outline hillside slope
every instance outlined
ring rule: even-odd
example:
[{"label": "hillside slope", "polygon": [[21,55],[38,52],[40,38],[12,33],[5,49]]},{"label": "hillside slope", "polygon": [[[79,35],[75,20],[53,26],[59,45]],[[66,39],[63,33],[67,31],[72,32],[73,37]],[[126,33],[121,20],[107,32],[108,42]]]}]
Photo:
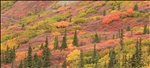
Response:
[{"label": "hillside slope", "polygon": [[[84,59],[90,59],[92,58],[88,56],[93,54],[94,53],[90,53],[93,49],[93,45],[96,44],[96,48],[98,52],[101,56],[101,59],[98,60],[98,64],[103,67],[106,66],[103,64],[108,63],[108,51],[112,49],[110,48],[115,48],[115,52],[117,52],[117,55],[121,55],[124,53],[119,53],[120,43],[119,31],[123,29],[123,41],[126,47],[123,51],[127,52],[126,54],[129,56],[128,59],[134,54],[133,51],[130,51],[132,47],[134,47],[136,39],[141,37],[143,41],[143,50],[142,48],[143,56],[141,57],[146,57],[148,60],[144,62],[143,63],[143,68],[147,68],[149,66],[149,55],[147,54],[150,37],[149,30],[150,22],[149,18],[150,12],[150,5],[149,1],[125,1],[127,2],[119,1],[15,1],[17,2],[12,2],[10,6],[6,6],[7,8],[2,9],[3,13],[1,13],[1,53],[2,51],[1,57],[7,50],[7,45],[11,50],[15,46],[16,58],[14,62],[14,67],[18,67],[20,60],[25,60],[23,59],[27,56],[29,45],[33,48],[32,54],[33,56],[36,52],[41,58],[42,52],[41,47],[45,41],[46,35],[48,39],[49,46],[48,46],[51,52],[51,61],[52,63],[51,68],[55,68],[62,65],[62,64],[65,58],[67,61],[67,65],[69,68],[73,68],[73,65],[78,66],[78,58],[74,59],[71,55],[76,55],[80,54],[78,51],[82,49],[84,53],[86,58]],[[52,49],[54,48],[55,37],[58,36],[58,42],[59,47],[61,47],[63,40],[64,33],[66,30],[68,48],[67,48],[63,50],[56,50]],[[76,30],[77,31],[78,41],[79,47],[75,46],[72,44],[74,36],[74,31]],[[100,38],[101,41],[97,43],[92,42],[95,36],[96,32]],[[93,64],[87,61],[85,61],[85,67],[89,68],[93,68],[95,64]],[[1,68],[8,68],[11,66],[11,62],[7,64],[2,64]],[[147,33],[148,34],[143,34],[143,32],[146,27]],[[121,62],[121,59],[116,59],[120,62]],[[74,53],[75,50],[78,53]],[[76,61],[77,62],[72,62],[72,61]],[[143,26],[147,25],[147,27]],[[146,60],[144,59],[142,58],[142,60]],[[127,46],[130,45],[132,46]],[[125,49],[128,48],[130,49]]]}]

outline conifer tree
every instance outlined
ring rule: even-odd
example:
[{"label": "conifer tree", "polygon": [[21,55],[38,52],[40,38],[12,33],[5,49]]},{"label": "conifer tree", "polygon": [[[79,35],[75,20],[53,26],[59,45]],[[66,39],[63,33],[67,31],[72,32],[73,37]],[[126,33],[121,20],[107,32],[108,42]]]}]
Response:
[{"label": "conifer tree", "polygon": [[106,15],[106,11],[104,10],[103,12],[103,16],[105,16]]},{"label": "conifer tree", "polygon": [[148,45],[148,55],[150,55],[150,45]]},{"label": "conifer tree", "polygon": [[43,42],[40,47],[40,49],[44,49]]},{"label": "conifer tree", "polygon": [[24,64],[23,68],[28,68],[27,56],[26,58],[25,56],[24,60]]},{"label": "conifer tree", "polygon": [[100,41],[100,39],[97,33],[97,31],[95,35],[94,34],[94,38],[93,42],[95,43],[99,43]]},{"label": "conifer tree", "polygon": [[122,68],[127,68],[127,61],[126,54],[123,54],[122,64]]},{"label": "conifer tree", "polygon": [[66,29],[65,27],[65,32],[62,42],[61,49],[64,49],[68,47],[67,44],[66,33]]},{"label": "conifer tree", "polygon": [[27,60],[27,66],[30,68],[32,67],[32,49],[29,43],[28,53]]},{"label": "conifer tree", "polygon": [[80,53],[80,61],[79,66],[80,64],[79,68],[84,68],[84,63],[83,52],[81,48]]},{"label": "conifer tree", "polygon": [[144,25],[144,27],[143,34],[147,34],[147,25]]},{"label": "conifer tree", "polygon": [[78,39],[76,30],[75,29],[74,38],[72,44],[76,46],[78,46]]},{"label": "conifer tree", "polygon": [[97,54],[96,48],[96,44],[94,44],[94,47],[92,59],[92,63],[95,64],[96,63],[97,64],[99,58]]},{"label": "conifer tree", "polygon": [[51,64],[50,59],[50,55],[51,55],[50,51],[48,47],[48,37],[46,37],[45,46],[42,53],[43,54],[42,58],[43,62],[41,63],[43,63],[43,67],[49,67]]},{"label": "conifer tree", "polygon": [[66,59],[65,59],[62,65],[62,68],[67,68]]},{"label": "conifer tree", "polygon": [[58,40],[58,36],[56,36],[55,39],[54,46],[54,50],[55,50],[59,49],[58,42],[59,44]]},{"label": "conifer tree", "polygon": [[36,68],[41,68],[41,64],[42,64],[40,60],[37,55],[38,54],[34,54],[33,63],[33,67]]},{"label": "conifer tree", "polygon": [[120,10],[120,4],[118,4],[118,10]]},{"label": "conifer tree", "polygon": [[130,31],[130,26],[128,26],[126,30],[126,31]]},{"label": "conifer tree", "polygon": [[120,38],[120,42],[121,50],[123,50],[123,40],[124,39]]},{"label": "conifer tree", "polygon": [[137,3],[134,7],[134,11],[138,10],[138,6]]},{"label": "conifer tree", "polygon": [[116,55],[116,54],[114,50],[115,49],[110,50],[109,55],[110,60],[109,58],[108,68],[114,68],[114,67],[116,63],[116,57],[115,59]]},{"label": "conifer tree", "polygon": [[18,68],[23,68],[22,60],[21,60]]},{"label": "conifer tree", "polygon": [[112,39],[115,39],[115,36],[114,33]]},{"label": "conifer tree", "polygon": [[7,46],[5,56],[5,63],[10,63],[10,56],[9,58],[10,54],[10,50],[8,46],[7,44]]},{"label": "conifer tree", "polygon": [[14,62],[12,62],[11,67],[12,68],[14,68]]}]

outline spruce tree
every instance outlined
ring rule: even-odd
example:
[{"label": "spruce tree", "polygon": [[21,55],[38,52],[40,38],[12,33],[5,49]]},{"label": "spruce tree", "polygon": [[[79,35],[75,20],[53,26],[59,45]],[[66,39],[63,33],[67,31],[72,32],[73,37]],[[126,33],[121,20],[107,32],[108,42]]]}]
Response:
[{"label": "spruce tree", "polygon": [[147,25],[144,25],[144,27],[143,34],[147,34]]},{"label": "spruce tree", "polygon": [[138,6],[137,3],[134,7],[134,11],[137,11],[138,10]]},{"label": "spruce tree", "polygon": [[148,46],[148,55],[150,55],[150,43]]},{"label": "spruce tree", "polygon": [[120,10],[120,4],[118,4],[118,10]]},{"label": "spruce tree", "polygon": [[9,58],[10,54],[10,50],[8,46],[7,44],[7,46],[5,56],[5,63],[10,63],[10,56]]},{"label": "spruce tree", "polygon": [[109,56],[110,60],[109,58],[108,68],[114,68],[116,63],[116,57],[115,59],[116,55],[116,54],[113,48],[111,51],[110,49]]},{"label": "spruce tree", "polygon": [[40,49],[44,49],[43,42],[40,47]]},{"label": "spruce tree", "polygon": [[24,64],[23,68],[28,68],[27,56],[26,58],[25,56],[24,60]]},{"label": "spruce tree", "polygon": [[127,61],[126,54],[123,54],[122,64],[122,68],[127,68]]},{"label": "spruce tree", "polygon": [[123,50],[123,44],[124,46],[123,42],[123,38],[120,38],[120,42],[121,50]]},{"label": "spruce tree", "polygon": [[65,59],[62,65],[62,68],[67,68],[66,59]]},{"label": "spruce tree", "polygon": [[74,38],[72,44],[76,46],[78,46],[78,39],[76,30],[75,29]]},{"label": "spruce tree", "polygon": [[21,60],[18,68],[23,68],[22,60]]},{"label": "spruce tree", "polygon": [[130,26],[128,26],[126,30],[126,31],[130,31]]},{"label": "spruce tree", "polygon": [[99,43],[100,41],[100,39],[97,33],[97,31],[94,36],[94,38],[93,42],[95,43]]},{"label": "spruce tree", "polygon": [[80,61],[79,66],[80,64],[79,68],[84,68],[84,63],[83,52],[81,48],[80,53]]},{"label": "spruce tree", "polygon": [[54,50],[55,50],[59,49],[58,42],[59,44],[58,40],[58,36],[56,36],[55,39],[54,46]]},{"label": "spruce tree", "polygon": [[99,58],[97,54],[96,48],[96,44],[94,44],[94,47],[92,59],[92,63],[95,64],[96,63],[97,64]]},{"label": "spruce tree", "polygon": [[114,33],[112,39],[115,39],[115,35]]},{"label": "spruce tree", "polygon": [[11,67],[12,68],[14,68],[14,62],[12,62]]},{"label": "spruce tree", "polygon": [[27,62],[28,64],[26,65],[30,68],[32,67],[32,49],[30,45],[29,46],[28,51]]},{"label": "spruce tree", "polygon": [[41,64],[42,64],[40,60],[37,55],[38,54],[34,54],[33,63],[33,67],[36,68],[41,68]]},{"label": "spruce tree", "polygon": [[66,32],[66,28],[65,27],[65,32],[62,42],[61,49],[64,49],[68,47],[67,44]]},{"label": "spruce tree", "polygon": [[105,16],[106,15],[106,11],[104,10],[103,12],[103,16]]},{"label": "spruce tree", "polygon": [[45,46],[42,53],[43,54],[42,57],[43,62],[41,63],[43,63],[43,67],[49,67],[51,64],[50,59],[50,55],[51,55],[50,51],[48,47],[48,37],[46,37]]}]

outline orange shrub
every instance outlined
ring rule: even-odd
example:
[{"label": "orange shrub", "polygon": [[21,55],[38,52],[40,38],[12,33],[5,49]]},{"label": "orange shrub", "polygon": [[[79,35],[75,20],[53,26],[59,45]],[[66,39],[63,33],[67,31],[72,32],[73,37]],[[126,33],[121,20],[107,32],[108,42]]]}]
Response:
[{"label": "orange shrub", "polygon": [[16,60],[19,60],[24,58],[28,55],[27,54],[26,52],[17,52],[16,55]]},{"label": "orange shrub", "polygon": [[66,21],[63,21],[55,23],[55,26],[58,28],[63,28],[68,26],[68,22]]}]

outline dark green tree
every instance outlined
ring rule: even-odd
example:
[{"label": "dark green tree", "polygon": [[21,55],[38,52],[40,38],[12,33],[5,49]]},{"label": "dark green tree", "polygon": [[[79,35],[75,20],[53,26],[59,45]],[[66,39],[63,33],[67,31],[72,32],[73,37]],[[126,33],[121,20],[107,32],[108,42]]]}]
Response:
[{"label": "dark green tree", "polygon": [[114,33],[112,39],[115,39],[115,35]]},{"label": "dark green tree", "polygon": [[128,26],[126,30],[126,31],[130,31],[130,26]]},{"label": "dark green tree", "polygon": [[58,36],[56,36],[55,39],[54,46],[54,50],[55,50],[59,49],[58,42],[59,44],[58,40]]},{"label": "dark green tree", "polygon": [[78,39],[76,30],[75,29],[74,38],[72,44],[76,46],[78,46]]},{"label": "dark green tree", "polygon": [[26,58],[25,56],[24,60],[24,64],[23,68],[28,68],[27,56]]},{"label": "dark green tree", "polygon": [[62,68],[67,68],[66,59],[65,59],[62,65]]},{"label": "dark green tree", "polygon": [[12,68],[14,68],[14,62],[12,62],[11,67]]},{"label": "dark green tree", "polygon": [[123,38],[120,38],[120,42],[121,50],[123,50],[123,44],[124,46],[123,42]]},{"label": "dark green tree", "polygon": [[22,28],[24,28],[24,24],[22,24]]},{"label": "dark green tree", "polygon": [[138,10],[138,6],[137,3],[134,7],[134,11],[137,11]]},{"label": "dark green tree", "polygon": [[95,64],[96,62],[96,65],[99,59],[96,49],[96,44],[94,44],[94,47],[92,59],[92,63]]},{"label": "dark green tree", "polygon": [[41,66],[45,67],[49,67],[51,64],[50,59],[50,55],[51,55],[50,51],[48,47],[48,37],[46,37],[45,46],[42,53],[43,54],[42,57],[43,63],[42,61],[43,65]]},{"label": "dark green tree", "polygon": [[42,64],[40,59],[39,58],[35,52],[33,60],[33,67],[36,68],[41,68],[41,64]]},{"label": "dark green tree", "polygon": [[150,55],[150,43],[148,46],[148,55]]},{"label": "dark green tree", "polygon": [[40,49],[44,49],[43,42],[40,47]]},{"label": "dark green tree", "polygon": [[120,2],[118,5],[118,10],[120,10]]},{"label": "dark green tree", "polygon": [[105,16],[106,15],[106,11],[104,10],[103,12],[103,16]]},{"label": "dark green tree", "polygon": [[67,44],[66,32],[66,28],[65,27],[65,32],[62,42],[62,44],[60,48],[63,49],[67,48],[68,47]]},{"label": "dark green tree", "polygon": [[127,68],[127,61],[126,54],[123,54],[122,64],[122,68]]},{"label": "dark green tree", "polygon": [[95,43],[99,43],[100,41],[100,39],[97,33],[97,31],[94,36],[93,42]]},{"label": "dark green tree", "polygon": [[84,58],[82,48],[80,51],[80,59],[79,68],[84,68]]},{"label": "dark green tree", "polygon": [[32,67],[32,49],[29,43],[28,53],[27,60],[27,66],[30,68]]},{"label": "dark green tree", "polygon": [[110,57],[108,64],[108,68],[114,68],[116,63],[116,57],[115,59],[116,55],[116,54],[113,48],[111,51],[110,49],[109,55],[109,59]]},{"label": "dark green tree", "polygon": [[22,60],[21,60],[18,68],[23,68],[23,65]]},{"label": "dark green tree", "polygon": [[9,58],[10,54],[10,49],[7,44],[5,55],[5,61],[6,65],[8,63],[10,63],[10,56]]},{"label": "dark green tree", "polygon": [[143,34],[147,34],[147,25],[148,24],[144,25],[144,27]]}]

